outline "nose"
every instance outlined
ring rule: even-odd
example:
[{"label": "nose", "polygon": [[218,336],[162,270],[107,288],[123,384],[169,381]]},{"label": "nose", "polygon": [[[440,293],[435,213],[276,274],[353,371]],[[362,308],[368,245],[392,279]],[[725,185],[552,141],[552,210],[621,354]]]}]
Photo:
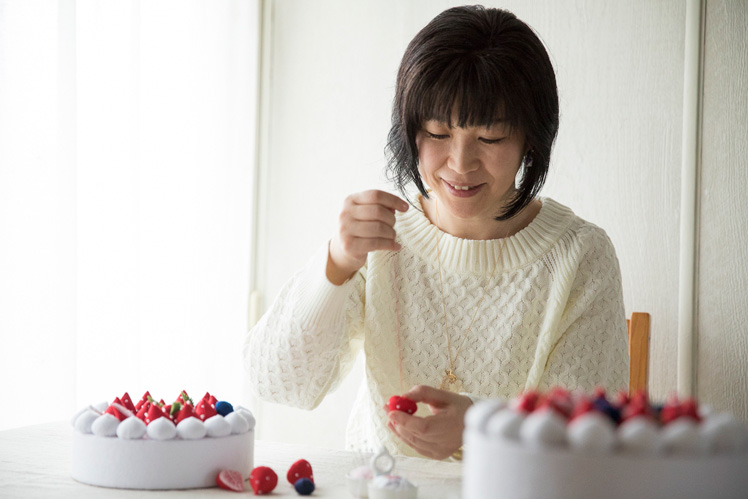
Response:
[{"label": "nose", "polygon": [[471,172],[477,170],[481,164],[474,144],[467,140],[456,139],[451,141],[450,151],[448,161],[449,168],[458,173],[462,174]]}]

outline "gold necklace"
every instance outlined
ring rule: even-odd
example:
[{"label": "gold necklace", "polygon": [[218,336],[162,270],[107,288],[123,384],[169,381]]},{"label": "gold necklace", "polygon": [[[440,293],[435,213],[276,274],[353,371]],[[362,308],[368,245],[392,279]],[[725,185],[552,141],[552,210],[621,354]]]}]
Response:
[{"label": "gold necklace", "polygon": [[[488,286],[492,280],[500,258],[502,251],[498,251],[498,253],[488,280],[484,285],[481,297],[475,308],[475,312],[467,329],[464,334],[463,339],[454,355],[452,353],[451,335],[448,328],[446,305],[442,274],[439,242],[441,238],[440,234],[439,223],[438,201],[435,197],[435,207],[437,223],[437,229],[435,235],[437,255],[444,320],[445,335],[447,340],[449,359],[449,368],[445,370],[445,374],[438,388],[458,393],[464,391],[461,380],[455,375],[455,360],[459,355],[467,339],[482,303],[486,295]],[[502,244],[504,239],[499,239]],[[502,249],[500,245],[499,250]]]}]

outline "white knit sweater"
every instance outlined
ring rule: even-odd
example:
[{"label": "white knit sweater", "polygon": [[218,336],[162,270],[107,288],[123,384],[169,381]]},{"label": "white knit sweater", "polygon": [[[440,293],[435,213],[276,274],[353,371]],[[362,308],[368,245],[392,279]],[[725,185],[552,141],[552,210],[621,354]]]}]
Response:
[{"label": "white knit sweater", "polygon": [[[603,230],[577,217],[571,210],[549,198],[543,198],[541,211],[528,226],[513,236],[499,240],[465,240],[440,232],[439,246],[446,304],[453,354],[465,339],[465,344],[455,360],[455,372],[470,396],[509,398],[528,388],[546,389],[554,385],[590,390],[599,385],[611,390],[624,389],[628,380],[627,330],[622,301],[620,270],[613,246]],[[362,348],[365,354],[365,377],[348,423],[347,447],[354,450],[372,451],[384,443],[393,454],[418,455],[389,431],[383,406],[391,395],[400,394],[419,383],[438,387],[449,364],[436,245],[438,229],[414,206],[404,214],[398,214],[396,226],[400,252],[370,252],[367,265],[345,284],[336,287],[326,279],[327,245],[319,250],[305,267],[285,285],[275,302],[248,335],[244,348],[245,365],[254,391],[259,398],[311,410],[340,383]],[[486,294],[470,331],[464,336],[485,288]],[[487,282],[497,258],[498,262],[491,284]],[[429,414],[428,408],[419,408],[419,415]]]}]

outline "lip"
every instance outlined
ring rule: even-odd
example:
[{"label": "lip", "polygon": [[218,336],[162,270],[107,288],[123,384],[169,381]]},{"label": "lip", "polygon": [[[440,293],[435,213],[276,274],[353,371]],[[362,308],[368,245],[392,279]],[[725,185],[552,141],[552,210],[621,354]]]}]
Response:
[{"label": "lip", "polygon": [[[442,180],[448,192],[452,195],[456,197],[463,198],[467,198],[472,197],[476,195],[481,191],[485,184],[480,184],[473,186],[468,190],[455,189],[452,184],[443,179]],[[459,185],[465,185],[463,184],[456,184]]]}]

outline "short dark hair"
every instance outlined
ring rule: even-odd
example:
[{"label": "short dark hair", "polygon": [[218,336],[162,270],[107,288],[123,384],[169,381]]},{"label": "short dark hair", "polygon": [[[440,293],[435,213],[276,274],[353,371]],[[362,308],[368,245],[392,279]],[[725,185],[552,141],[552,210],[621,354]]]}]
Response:
[{"label": "short dark hair", "polygon": [[[530,27],[509,11],[479,6],[465,6],[448,9],[437,16],[417,34],[407,47],[398,71],[392,115],[392,124],[387,140],[388,176],[402,193],[407,196],[406,187],[412,181],[424,196],[428,196],[418,170],[418,154],[416,136],[424,121],[433,119],[460,127],[473,126],[486,126],[502,121],[525,134],[532,166],[524,169],[516,196],[495,220],[506,220],[517,214],[540,192],[547,175],[552,147],[559,128],[558,94],[554,69],[543,43]],[[451,122],[454,109],[458,112],[456,125]]]}]

